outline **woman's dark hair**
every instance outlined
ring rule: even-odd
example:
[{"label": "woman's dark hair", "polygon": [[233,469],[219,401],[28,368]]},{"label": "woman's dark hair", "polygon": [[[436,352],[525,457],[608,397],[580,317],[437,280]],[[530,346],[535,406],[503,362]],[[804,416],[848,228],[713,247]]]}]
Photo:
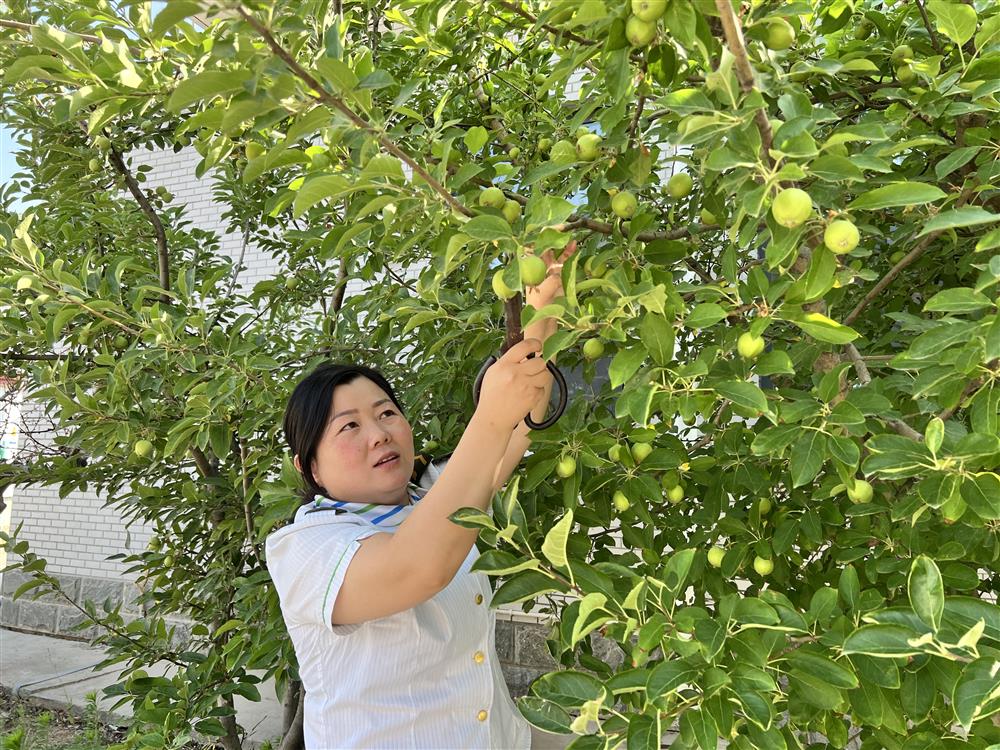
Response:
[{"label": "woman's dark hair", "polygon": [[338,385],[350,383],[359,377],[366,377],[380,387],[390,397],[405,419],[405,413],[390,384],[378,370],[359,365],[329,362],[320,365],[299,382],[293,391],[286,406],[283,423],[285,439],[293,455],[298,455],[305,484],[305,489],[300,491],[301,505],[310,502],[318,494],[331,498],[327,491],[317,483],[312,473],[311,466],[330,413],[334,390]]}]

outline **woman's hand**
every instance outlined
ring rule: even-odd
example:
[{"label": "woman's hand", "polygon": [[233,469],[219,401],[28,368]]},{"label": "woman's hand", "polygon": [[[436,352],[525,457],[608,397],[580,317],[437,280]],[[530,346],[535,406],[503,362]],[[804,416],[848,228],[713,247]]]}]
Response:
[{"label": "woman's hand", "polygon": [[[571,240],[556,261],[551,249],[544,252],[542,258],[547,267],[546,277],[538,286],[525,286],[525,304],[531,305],[534,309],[539,310],[564,294],[561,278],[561,272],[564,262],[569,259],[576,250],[577,244],[575,240]],[[557,321],[551,320],[552,324]]]}]

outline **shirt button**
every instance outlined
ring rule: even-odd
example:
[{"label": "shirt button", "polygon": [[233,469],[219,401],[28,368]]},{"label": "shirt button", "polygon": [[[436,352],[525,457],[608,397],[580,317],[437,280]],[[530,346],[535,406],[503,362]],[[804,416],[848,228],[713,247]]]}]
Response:
[{"label": "shirt button", "polygon": [[482,594],[477,594],[475,598],[475,603],[478,605],[482,603],[483,602],[483,598]]},{"label": "shirt button", "polygon": [[477,651],[474,655],[474,659],[476,662],[481,664],[484,660],[485,656],[482,651]]},{"label": "shirt button", "polygon": [[477,718],[481,722],[486,720],[487,718],[487,711],[483,710],[481,710],[478,714]]}]

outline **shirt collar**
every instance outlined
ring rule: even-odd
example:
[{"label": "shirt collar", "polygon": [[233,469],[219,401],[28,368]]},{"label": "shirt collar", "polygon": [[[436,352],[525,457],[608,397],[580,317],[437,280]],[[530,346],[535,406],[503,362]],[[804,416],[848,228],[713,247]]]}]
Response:
[{"label": "shirt collar", "polygon": [[[426,493],[426,489],[411,483],[407,487],[407,492],[411,502],[406,505],[390,505],[374,503],[367,503],[349,502],[334,500],[320,494],[314,495],[314,501],[302,507],[301,517],[316,509],[333,509],[340,512],[347,512],[358,516],[376,525],[386,527],[396,527],[408,516],[407,509],[421,500]],[[332,510],[324,510],[324,513],[330,513]]]}]

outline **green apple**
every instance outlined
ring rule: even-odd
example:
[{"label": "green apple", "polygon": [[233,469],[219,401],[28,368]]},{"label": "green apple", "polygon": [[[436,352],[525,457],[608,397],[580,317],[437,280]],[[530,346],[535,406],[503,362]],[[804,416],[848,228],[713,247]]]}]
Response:
[{"label": "green apple", "polygon": [[561,478],[569,478],[575,473],[576,467],[576,460],[571,456],[563,456],[558,462],[556,468],[557,475]]},{"label": "green apple", "polygon": [[586,359],[592,361],[601,357],[605,351],[605,347],[602,341],[597,338],[591,338],[584,343],[583,350],[583,354]]},{"label": "green apple", "polygon": [[96,158],[91,158],[88,163],[88,167],[89,171],[94,172],[98,172],[101,168],[101,161]]},{"label": "green apple", "polygon": [[533,75],[532,80],[535,85],[541,85],[545,83],[547,79],[546,74],[542,72],[538,72]]},{"label": "green apple", "polygon": [[616,444],[609,448],[608,453],[609,459],[614,462],[620,462],[621,458],[621,453],[622,447],[620,444]]},{"label": "green apple", "polygon": [[779,192],[772,204],[771,211],[774,218],[779,224],[788,228],[796,228],[806,221],[812,213],[812,202],[809,194],[798,188],[787,188]]},{"label": "green apple", "polygon": [[655,21],[644,21],[636,15],[632,15],[628,19],[625,30],[626,36],[630,44],[634,47],[645,47],[655,38],[657,31],[657,25]]},{"label": "green apple", "polygon": [[667,184],[667,191],[670,196],[675,199],[679,199],[685,197],[691,193],[693,186],[693,181],[691,176],[684,172],[680,172],[671,176]]},{"label": "green apple", "polygon": [[906,255],[905,251],[899,250],[892,253],[889,257],[889,261],[895,265],[901,261]]},{"label": "green apple", "polygon": [[568,164],[576,161],[577,156],[574,144],[565,139],[561,139],[551,146],[549,159],[556,164]]},{"label": "green apple", "polygon": [[907,64],[903,64],[896,68],[896,77],[899,82],[903,84],[908,84],[912,82],[916,79],[916,74],[911,65]]},{"label": "green apple", "polygon": [[841,219],[831,222],[826,228],[824,235],[824,243],[826,247],[836,254],[848,253],[858,245],[860,236],[857,227],[850,221]]},{"label": "green apple", "polygon": [[521,208],[519,203],[513,200],[507,199],[503,205],[501,212],[504,218],[508,223],[513,224],[521,217]]},{"label": "green apple", "polygon": [[768,25],[766,37],[766,45],[770,50],[779,51],[785,50],[792,46],[795,36],[794,29],[788,22],[783,19],[774,19]]},{"label": "green apple", "polygon": [[544,261],[536,255],[523,255],[519,257],[519,268],[521,281],[523,285],[530,286],[537,286],[544,280],[547,272],[547,267]]},{"label": "green apple", "polygon": [[914,54],[912,47],[907,44],[901,44],[894,48],[890,58],[892,64],[897,67],[912,59]]},{"label": "green apple", "polygon": [[508,157],[511,159],[517,159],[520,155],[521,151],[519,147],[515,146],[508,151]]},{"label": "green apple", "polygon": [[512,298],[517,292],[509,287],[505,282],[503,278],[504,269],[501,268],[496,271],[492,278],[492,287],[495,294],[500,298],[504,300]]},{"label": "green apple", "polygon": [[655,21],[664,15],[667,4],[667,0],[631,0],[631,10],[633,15],[642,21],[647,22]]},{"label": "green apple", "polygon": [[599,134],[588,132],[580,136],[577,141],[576,148],[576,153],[581,160],[588,161],[592,161],[599,156],[602,139]]},{"label": "green apple", "polygon": [[745,359],[754,359],[760,355],[765,349],[765,341],[763,337],[755,336],[749,332],[745,332],[738,338],[737,345],[738,354]]},{"label": "green apple", "polygon": [[634,443],[631,448],[631,455],[637,464],[642,462],[653,450],[652,444],[646,443]]},{"label": "green apple", "polygon": [[537,144],[537,150],[542,153],[547,153],[552,146],[552,138],[544,137],[539,140]]},{"label": "green apple", "polygon": [[136,455],[143,458],[149,457],[152,453],[154,448],[153,444],[148,440],[143,439],[138,441],[134,444],[133,450]]},{"label": "green apple", "polygon": [[621,490],[615,490],[613,497],[613,503],[616,510],[620,512],[626,511],[630,506],[630,502],[627,496]]},{"label": "green apple", "polygon": [[758,511],[761,516],[767,515],[771,511],[772,507],[772,501],[768,498],[765,497],[760,500],[758,504]]},{"label": "green apple", "polygon": [[719,224],[717,217],[710,211],[706,208],[703,208],[700,213],[700,219],[701,223],[707,226],[714,226]]},{"label": "green apple", "polygon": [[502,190],[494,186],[485,189],[480,193],[479,200],[481,206],[499,209],[503,207],[507,199]]},{"label": "green apple", "polygon": [[680,480],[678,472],[671,470],[667,470],[661,478],[661,485],[665,490],[669,490],[677,486],[678,486]]},{"label": "green apple", "polygon": [[763,577],[770,575],[774,568],[774,564],[772,560],[757,556],[756,556],[753,562],[754,570]]},{"label": "green apple", "polygon": [[859,504],[871,502],[874,493],[872,485],[868,482],[864,480],[855,480],[854,485],[847,488],[847,494],[852,503]]},{"label": "green apple", "polygon": [[633,217],[637,209],[637,201],[634,195],[628,191],[620,191],[612,198],[611,205],[613,212],[619,217],[623,219],[629,219]]},{"label": "green apple", "polygon": [[871,34],[874,29],[874,24],[865,16],[855,29],[855,38],[859,40],[867,39]]},{"label": "green apple", "polygon": [[707,552],[707,558],[710,565],[715,568],[721,567],[726,551],[724,548],[718,546],[714,546]]},{"label": "green apple", "polygon": [[667,498],[670,503],[675,504],[680,503],[685,497],[684,487],[679,484],[667,490]]}]

